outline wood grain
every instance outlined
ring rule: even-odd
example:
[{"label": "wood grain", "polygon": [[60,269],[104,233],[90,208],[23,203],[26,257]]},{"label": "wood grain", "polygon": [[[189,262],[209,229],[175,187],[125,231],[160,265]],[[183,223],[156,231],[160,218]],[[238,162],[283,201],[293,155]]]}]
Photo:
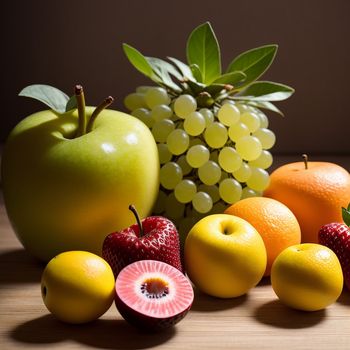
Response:
[{"label": "wood grain", "polygon": [[[136,330],[123,320],[114,306],[100,319],[87,325],[73,326],[61,323],[49,314],[41,300],[40,287],[40,279],[44,266],[28,255],[16,238],[8,221],[2,201],[0,201],[0,346],[1,350],[22,349],[64,349],[147,349],[151,348],[168,349],[279,349],[328,349],[344,350],[350,348],[350,291],[344,291],[338,301],[323,311],[310,313],[291,310],[280,303],[273,292],[269,280],[264,280],[245,296],[236,299],[222,300],[210,297],[196,291],[194,304],[187,317],[174,328],[160,334],[147,334]],[[342,159],[339,163],[349,169],[349,159]]]}]

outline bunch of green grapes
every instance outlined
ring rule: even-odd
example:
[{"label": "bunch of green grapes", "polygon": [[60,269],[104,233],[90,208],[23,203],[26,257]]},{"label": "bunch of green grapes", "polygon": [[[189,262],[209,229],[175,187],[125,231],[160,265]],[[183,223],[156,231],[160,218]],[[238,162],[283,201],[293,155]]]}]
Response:
[{"label": "bunch of green grapes", "polygon": [[200,217],[207,214],[223,212],[226,206],[234,203],[242,198],[261,195],[263,190],[269,185],[269,176],[266,170],[272,163],[272,155],[268,150],[275,144],[275,135],[268,127],[268,120],[265,114],[255,108],[228,100],[210,108],[198,108],[196,100],[193,96],[185,94],[172,98],[162,87],[139,87],[125,98],[125,104],[133,116],[137,117],[149,127],[157,143],[161,167],[160,172],[160,182],[161,186],[157,202],[153,212],[157,214],[162,214],[174,220],[182,220],[186,217],[191,219]]}]

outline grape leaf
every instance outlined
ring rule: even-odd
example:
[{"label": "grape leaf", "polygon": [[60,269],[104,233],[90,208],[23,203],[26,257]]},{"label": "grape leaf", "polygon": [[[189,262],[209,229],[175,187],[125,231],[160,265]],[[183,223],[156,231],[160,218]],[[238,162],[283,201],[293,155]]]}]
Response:
[{"label": "grape leaf", "polygon": [[234,71],[236,72],[227,73],[222,75],[213,81],[214,84],[229,84],[234,86],[238,83],[245,80],[246,78],[246,74],[240,71]]},{"label": "grape leaf", "polygon": [[143,55],[136,49],[129,45],[124,43],[123,46],[123,50],[131,64],[140,72],[150,78],[151,78],[153,74],[153,70],[146,57]]},{"label": "grape leaf", "polygon": [[283,112],[278,109],[275,105],[270,102],[266,101],[249,101],[249,100],[245,102],[245,104],[258,108],[269,110],[274,112],[282,116],[282,117],[284,116]]},{"label": "grape leaf", "polygon": [[190,68],[196,81],[200,83],[203,83],[203,79],[202,74],[198,65],[196,64],[192,64],[191,63]]},{"label": "grape leaf", "polygon": [[277,45],[267,45],[249,50],[241,54],[234,59],[229,65],[227,72],[228,73],[236,71],[241,71],[246,74],[247,78],[241,85],[241,87],[245,86],[256,80],[269,68],[273,61],[275,57],[278,47]]},{"label": "grape leaf", "polygon": [[214,32],[209,22],[206,22],[193,30],[188,39],[186,50],[188,63],[191,65],[194,64],[198,65],[203,80],[202,82],[208,85],[214,81],[221,73],[221,58],[219,45]]},{"label": "grape leaf", "polygon": [[294,89],[286,85],[278,83],[267,81],[258,81],[252,83],[245,89],[240,92],[239,96],[250,96],[252,100],[269,101],[279,101],[284,100],[290,97],[294,93]]},{"label": "grape leaf", "polygon": [[60,114],[65,113],[67,103],[69,99],[68,95],[56,88],[48,85],[40,84],[33,84],[35,85],[30,85],[26,87],[20,91],[19,96],[23,96],[35,99],[45,104],[53,110]]},{"label": "grape leaf", "polygon": [[181,92],[181,90],[178,85],[176,85],[173,81],[170,76],[170,74],[174,75],[178,80],[182,79],[182,77],[180,73],[169,63],[161,59],[153,57],[146,57],[147,60],[151,67],[153,71],[158,77],[160,80],[160,82],[167,86],[169,88],[175,91],[180,92]]},{"label": "grape leaf", "polygon": [[189,66],[181,61],[175,58],[171,57],[166,57],[171,61],[172,61],[181,73],[183,77],[189,80],[194,80],[194,77],[192,72]]}]

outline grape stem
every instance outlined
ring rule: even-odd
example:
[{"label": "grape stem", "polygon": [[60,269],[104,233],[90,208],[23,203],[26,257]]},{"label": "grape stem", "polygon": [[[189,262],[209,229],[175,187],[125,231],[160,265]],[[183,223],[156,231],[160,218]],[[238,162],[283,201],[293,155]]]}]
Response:
[{"label": "grape stem", "polygon": [[144,236],[144,232],[142,224],[142,221],[141,221],[138,213],[134,205],[129,205],[129,209],[134,215],[136,219],[139,229],[139,237],[140,237]]},{"label": "grape stem", "polygon": [[304,162],[305,168],[306,171],[308,168],[308,158],[307,154],[303,154],[302,157]]}]

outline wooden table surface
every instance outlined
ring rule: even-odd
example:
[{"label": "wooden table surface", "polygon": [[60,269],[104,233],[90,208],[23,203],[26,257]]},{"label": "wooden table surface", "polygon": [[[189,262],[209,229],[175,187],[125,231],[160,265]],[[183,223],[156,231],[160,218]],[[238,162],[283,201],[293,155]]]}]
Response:
[{"label": "wooden table surface", "polygon": [[[15,236],[9,224],[3,204],[1,199],[0,204],[0,349],[75,349],[146,349],[150,348],[167,349],[276,349],[280,350],[295,349],[320,349],[335,350],[350,349],[350,292],[345,290],[337,302],[323,311],[309,313],[296,311],[286,307],[279,302],[272,289],[269,280],[264,280],[246,295],[235,299],[221,300],[196,292],[194,304],[186,318],[172,329],[163,333],[149,334],[137,331],[123,320],[113,304],[107,313],[98,320],[89,324],[76,326],[61,323],[49,314],[42,302],[40,288],[40,278],[44,267],[27,254]],[[318,159],[334,161],[350,170],[350,157],[340,157],[331,159],[325,156]],[[275,167],[296,157],[278,158]]]}]

